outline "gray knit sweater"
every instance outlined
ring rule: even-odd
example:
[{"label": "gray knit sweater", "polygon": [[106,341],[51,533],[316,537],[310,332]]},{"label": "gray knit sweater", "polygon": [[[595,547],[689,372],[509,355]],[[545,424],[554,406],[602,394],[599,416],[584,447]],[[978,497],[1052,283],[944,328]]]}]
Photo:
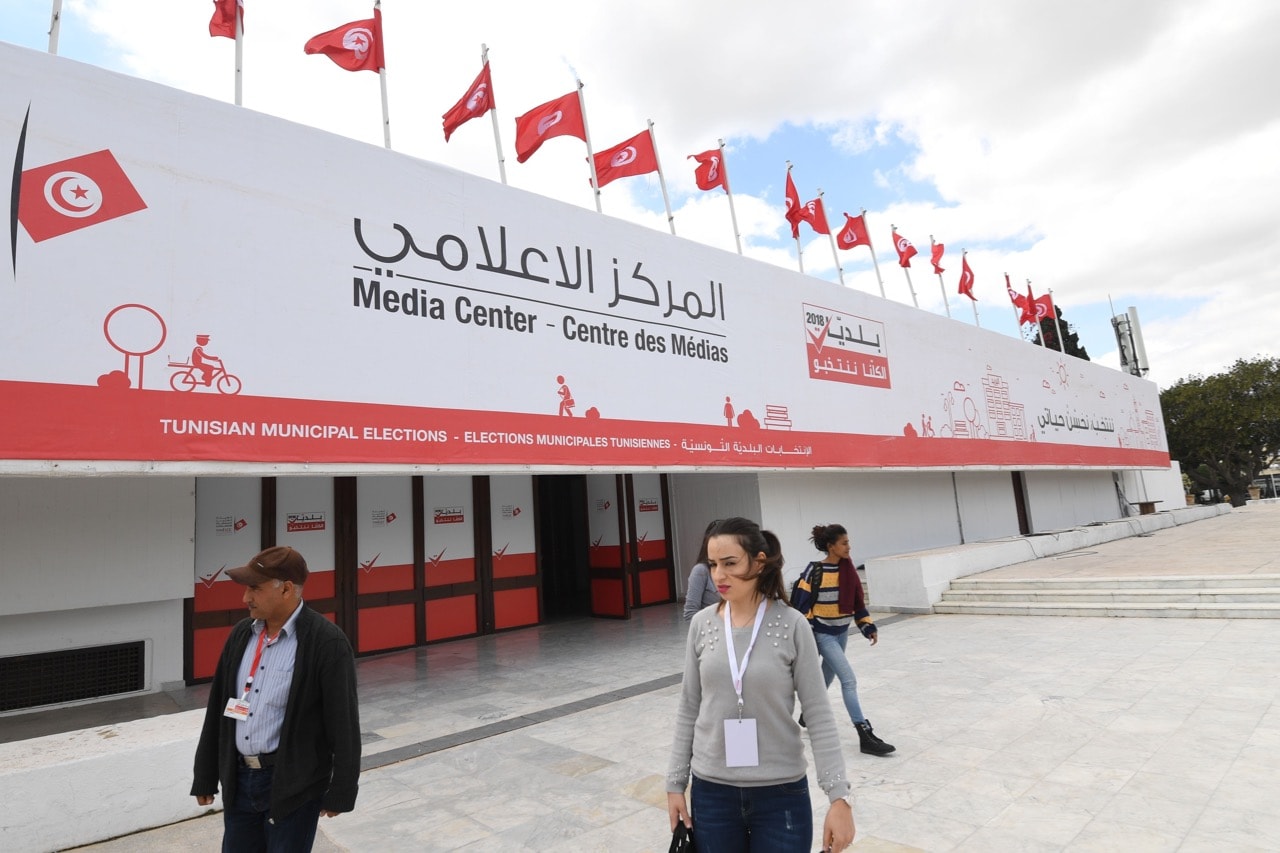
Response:
[{"label": "gray knit sweater", "polygon": [[[800,728],[794,718],[795,701],[798,695],[809,733],[820,786],[831,802],[847,794],[850,786],[813,634],[803,615],[778,599],[769,603],[743,679],[744,717],[756,719],[760,765],[753,767],[726,767],[723,721],[738,718],[737,696],[733,688],[724,637],[723,616],[713,604],[693,617],[687,639],[683,685],[677,712],[675,735],[666,780],[667,792],[684,793],[691,772],[706,781],[742,787],[757,787],[794,781],[806,775],[807,765]],[[751,639],[751,625],[734,630],[733,639],[739,666]]]}]

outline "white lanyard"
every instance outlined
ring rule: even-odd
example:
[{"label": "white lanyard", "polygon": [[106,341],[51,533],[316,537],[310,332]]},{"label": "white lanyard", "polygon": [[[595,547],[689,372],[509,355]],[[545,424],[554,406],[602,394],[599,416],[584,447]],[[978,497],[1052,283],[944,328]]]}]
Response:
[{"label": "white lanyard", "polygon": [[748,664],[750,655],[756,641],[758,633],[763,621],[767,600],[762,600],[757,609],[750,643],[743,657],[741,667],[738,666],[733,639],[730,604],[726,600],[724,611],[724,620],[727,650],[730,670],[735,691],[738,698],[739,717],[741,718],[744,706],[742,684],[743,676]]}]

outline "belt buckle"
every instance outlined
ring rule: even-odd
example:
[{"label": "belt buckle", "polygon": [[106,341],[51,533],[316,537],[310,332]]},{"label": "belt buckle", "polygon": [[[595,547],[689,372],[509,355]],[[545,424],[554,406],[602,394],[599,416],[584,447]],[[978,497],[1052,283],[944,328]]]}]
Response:
[{"label": "belt buckle", "polygon": [[245,755],[243,758],[245,765],[251,769],[259,770],[262,769],[262,764],[258,755]]}]

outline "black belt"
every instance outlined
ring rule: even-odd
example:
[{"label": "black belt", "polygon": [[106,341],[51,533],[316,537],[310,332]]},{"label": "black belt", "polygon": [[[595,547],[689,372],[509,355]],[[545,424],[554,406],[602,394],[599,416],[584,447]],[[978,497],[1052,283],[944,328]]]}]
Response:
[{"label": "black belt", "polygon": [[273,767],[275,763],[276,752],[253,755],[239,755],[240,764],[251,769],[263,769]]}]

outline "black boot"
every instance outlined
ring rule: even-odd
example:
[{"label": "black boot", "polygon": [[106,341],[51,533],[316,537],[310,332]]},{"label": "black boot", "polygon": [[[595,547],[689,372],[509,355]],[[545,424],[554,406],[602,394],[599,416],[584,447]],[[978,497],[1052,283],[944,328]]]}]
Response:
[{"label": "black boot", "polygon": [[869,720],[855,724],[859,736],[861,752],[877,756],[884,756],[895,751],[895,747],[885,742],[875,735]]}]

